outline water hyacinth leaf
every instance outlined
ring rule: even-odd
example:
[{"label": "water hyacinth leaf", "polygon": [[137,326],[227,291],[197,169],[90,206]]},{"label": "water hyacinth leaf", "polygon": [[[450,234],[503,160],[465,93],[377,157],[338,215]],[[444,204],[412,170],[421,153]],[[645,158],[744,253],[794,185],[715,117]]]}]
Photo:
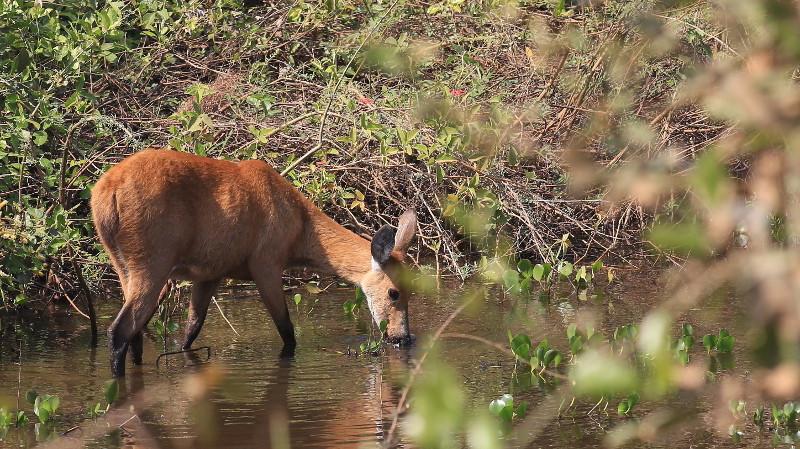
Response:
[{"label": "water hyacinth leaf", "polygon": [[525,344],[530,347],[532,343],[529,337],[525,334],[518,334],[512,338],[510,336],[510,330],[508,333],[510,340],[510,345],[512,349],[523,344]]},{"label": "water hyacinth leaf", "polygon": [[548,366],[551,363],[555,362],[554,365],[557,366],[560,362],[562,358],[559,352],[554,349],[550,349],[544,354],[543,363],[544,366]]},{"label": "water hyacinth leaf", "polygon": [[522,292],[529,292],[531,291],[530,278],[526,276],[519,284],[519,290]]},{"label": "water hyacinth leaf", "polygon": [[572,274],[573,270],[573,265],[568,262],[564,262],[559,266],[558,270],[559,274],[565,278],[567,278]]},{"label": "water hyacinth leaf", "polygon": [[179,327],[179,326],[176,322],[171,319],[168,319],[165,325],[165,327],[168,331],[173,332],[177,331]]},{"label": "water hyacinth leaf", "polygon": [[360,304],[364,301],[366,300],[366,296],[362,289],[358,286],[355,288],[354,295],[356,304]]},{"label": "water hyacinth leaf", "polygon": [[552,264],[548,263],[543,263],[545,264],[541,264],[543,271],[542,279],[548,279],[549,276],[552,271]]},{"label": "water hyacinth leaf", "polygon": [[756,409],[753,416],[753,420],[755,423],[760,425],[763,421],[763,415],[764,407],[763,405],[759,405]]},{"label": "water hyacinth leaf", "polygon": [[348,300],[343,303],[343,309],[345,313],[352,313],[355,307],[355,302]]},{"label": "water hyacinth leaf", "polygon": [[29,390],[26,394],[26,400],[29,404],[34,405],[35,401],[38,396],[37,392],[34,390]]},{"label": "water hyacinth leaf", "polygon": [[381,333],[384,333],[386,330],[388,326],[388,321],[386,320],[382,320],[379,324],[379,328]]},{"label": "water hyacinth leaf", "polygon": [[153,324],[155,331],[158,335],[163,335],[164,333],[164,327],[163,323],[159,320],[153,320]]},{"label": "water hyacinth leaf", "polygon": [[734,337],[729,335],[724,337],[719,338],[717,342],[716,348],[718,352],[726,353],[732,351],[734,342]]},{"label": "water hyacinth leaf", "polygon": [[34,405],[34,412],[41,422],[46,422],[50,416],[49,411],[46,407],[42,406],[43,399],[42,395],[36,398]]},{"label": "water hyacinth leaf", "polygon": [[568,339],[571,339],[576,335],[577,325],[576,323],[571,323],[567,328],[566,332]]},{"label": "water hyacinth leaf", "polygon": [[495,415],[499,417],[501,412],[507,405],[503,399],[501,398],[502,399],[497,399],[490,402],[489,407],[490,412]]},{"label": "water hyacinth leaf", "polygon": [[532,278],[539,282],[543,279],[545,271],[545,267],[541,264],[537,264],[532,268],[531,272]]},{"label": "water hyacinth leaf", "polygon": [[512,405],[506,405],[500,412],[498,416],[501,420],[510,422],[513,418],[513,413],[514,411]]},{"label": "water hyacinth leaf", "polygon": [[117,379],[112,379],[105,383],[103,390],[105,400],[108,404],[112,404],[117,399],[119,391],[119,385]]},{"label": "water hyacinth leaf", "polygon": [[693,330],[692,326],[688,323],[684,321],[681,328],[682,336],[689,336],[693,334]]},{"label": "water hyacinth leaf", "polygon": [[601,269],[603,265],[601,260],[598,260],[592,264],[591,269],[592,273],[596,273]]},{"label": "water hyacinth leaf", "polygon": [[532,263],[527,259],[522,259],[518,262],[517,267],[520,273],[527,277],[530,277],[532,269]]},{"label": "water hyacinth leaf", "polygon": [[507,291],[512,291],[512,290],[516,291],[519,287],[519,276],[517,270],[508,269],[502,273],[502,277],[506,292]]},{"label": "water hyacinth leaf", "polygon": [[717,338],[715,335],[711,334],[707,334],[703,336],[702,341],[703,346],[710,352],[711,350],[716,348],[717,344]]},{"label": "water hyacinth leaf", "polygon": [[577,335],[572,337],[569,340],[570,349],[571,353],[576,355],[583,349],[582,337]]},{"label": "water hyacinth leaf", "polygon": [[576,270],[575,275],[575,281],[578,282],[588,282],[587,279],[587,273],[586,268],[585,266],[581,266]]},{"label": "water hyacinth leaf", "polygon": [[530,346],[527,344],[522,344],[511,349],[518,357],[527,361],[530,361],[531,357],[530,352]]},{"label": "water hyacinth leaf", "polygon": [[573,390],[576,395],[595,398],[610,394],[625,393],[638,389],[638,380],[635,370],[618,358],[600,351],[586,351],[580,355],[569,376]]},{"label": "water hyacinth leaf", "polygon": [[[302,295],[298,293],[293,296],[293,302],[298,306],[302,299]],[[346,302],[351,302],[349,301],[348,301]]]},{"label": "water hyacinth leaf", "polygon": [[556,18],[557,17],[561,15],[565,12],[565,0],[557,0],[553,10],[553,14]]},{"label": "water hyacinth leaf", "polygon": [[525,401],[522,401],[517,407],[514,412],[515,415],[520,418],[524,418],[526,414],[527,408],[527,404],[529,404]]},{"label": "water hyacinth leaf", "polygon": [[536,357],[540,362],[544,360],[545,354],[548,350],[549,349],[547,339],[543,339],[536,347],[534,352]]}]

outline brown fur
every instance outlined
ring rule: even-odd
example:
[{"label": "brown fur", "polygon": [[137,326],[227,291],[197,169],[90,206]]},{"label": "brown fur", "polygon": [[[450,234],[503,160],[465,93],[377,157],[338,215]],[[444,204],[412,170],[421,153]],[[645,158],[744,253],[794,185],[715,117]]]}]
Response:
[{"label": "brown fur", "polygon": [[[223,278],[253,280],[284,341],[284,349],[291,353],[296,341],[282,289],[281,274],[288,267],[305,266],[339,275],[363,287],[376,322],[388,320],[387,337],[400,343],[410,340],[407,318],[408,293],[402,280],[402,261],[416,231],[416,214],[408,210],[401,218],[396,242],[392,229],[381,230],[393,246],[390,257],[374,269],[371,261],[378,239],[373,244],[339,225],[320,211],[265,162],[253,160],[235,163],[165,150],[144,150],[125,159],[102,176],[95,185],[91,200],[92,214],[99,238],[108,253],[122,285],[125,304],[108,331],[113,376],[124,376],[124,357],[130,344],[134,363],[141,363],[141,330],[153,315],[168,279],[192,280],[193,284],[189,316],[183,347],[189,348],[202,327],[211,297]],[[400,299],[394,302],[387,293],[389,289],[400,290]]]}]

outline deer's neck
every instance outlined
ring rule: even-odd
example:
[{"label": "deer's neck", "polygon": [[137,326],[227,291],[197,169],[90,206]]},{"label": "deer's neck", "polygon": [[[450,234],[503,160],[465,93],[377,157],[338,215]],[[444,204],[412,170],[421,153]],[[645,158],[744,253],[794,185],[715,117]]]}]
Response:
[{"label": "deer's neck", "polygon": [[371,259],[370,242],[341,226],[319,210],[310,210],[305,232],[304,257],[310,267],[340,276],[353,283],[359,283],[371,268]]}]

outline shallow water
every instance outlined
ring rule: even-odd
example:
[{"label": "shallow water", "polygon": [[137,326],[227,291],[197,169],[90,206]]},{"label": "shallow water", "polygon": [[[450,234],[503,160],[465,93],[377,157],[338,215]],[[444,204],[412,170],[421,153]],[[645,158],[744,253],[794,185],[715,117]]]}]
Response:
[{"label": "shallow water", "polygon": [[[389,348],[381,357],[347,355],[370,335],[370,321],[366,309],[353,319],[342,314],[342,302],[353,297],[353,289],[332,287],[316,296],[297,288],[304,298],[298,308],[289,299],[298,342],[295,358],[280,359],[281,340],[261,303],[245,285],[219,291],[221,308],[235,332],[212,303],[207,322],[194,346],[211,346],[210,361],[202,351],[191,357],[176,355],[161,358],[158,368],[154,362],[160,353],[177,349],[179,337],[167,337],[166,345],[152,334],[146,336],[143,367],[129,367],[116,413],[88,420],[88,407],[103,400],[102,386],[110,377],[104,337],[96,349],[90,347],[88,322],[60,307],[39,317],[4,317],[0,326],[0,405],[14,410],[20,406],[34,422],[32,408],[24,399],[26,391],[59,395],[61,405],[51,434],[30,424],[19,430],[11,428],[0,442],[0,447],[33,447],[52,437],[47,447],[180,447],[206,448],[287,447],[286,440],[293,448],[374,447],[388,432],[400,392],[400,384],[422,353],[424,335],[433,333],[459,305],[469,288],[450,283],[433,295],[412,298],[410,322],[421,343],[410,349]],[[551,345],[567,352],[565,328],[577,319],[590,321],[607,336],[617,326],[638,321],[661,299],[656,273],[623,273],[620,281],[584,302],[571,293],[554,294],[549,301],[515,301],[493,289],[452,321],[446,332],[474,335],[506,345],[506,331],[528,333],[535,342],[547,337]],[[456,368],[475,407],[483,407],[510,389],[514,360],[479,342],[448,337],[442,341],[440,357]],[[577,418],[549,418],[521,431],[512,446],[530,439],[529,447],[569,448],[601,446],[606,433],[622,421],[613,410],[585,415],[591,405],[579,405]],[[736,297],[721,292],[685,318],[693,324],[695,337],[726,327],[737,337],[737,349],[741,346],[746,310]],[[710,424],[701,422],[649,444],[653,447],[715,447],[733,445],[729,440],[718,435]],[[530,409],[553,407],[553,396],[532,386],[516,393],[518,398],[530,401]],[[105,328],[120,305],[117,299],[101,304],[101,327]],[[735,368],[721,375],[746,376],[750,368],[738,349]],[[768,444],[769,435],[746,434],[747,445]],[[130,419],[130,405],[138,412],[138,418]],[[649,406],[643,403],[638,411],[645,413]],[[310,299],[319,298],[311,309]]]}]

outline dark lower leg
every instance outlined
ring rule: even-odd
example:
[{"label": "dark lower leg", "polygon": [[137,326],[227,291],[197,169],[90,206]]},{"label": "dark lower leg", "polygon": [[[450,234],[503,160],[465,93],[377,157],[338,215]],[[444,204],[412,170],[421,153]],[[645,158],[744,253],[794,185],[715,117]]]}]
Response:
[{"label": "dark lower leg", "polygon": [[205,310],[202,314],[195,314],[191,310],[187,322],[187,327],[182,347],[183,350],[190,349],[192,344],[199,334],[203,324],[206,314]]},{"label": "dark lower leg", "polygon": [[116,321],[108,331],[108,343],[112,376],[116,378],[124,377],[125,373],[125,358],[129,345],[129,341],[121,336],[117,329]]},{"label": "dark lower leg", "polygon": [[188,318],[182,349],[189,349],[199,334],[205,320],[210,302],[214,292],[219,284],[219,280],[203,282],[195,283],[192,288]]},{"label": "dark lower leg", "polygon": [[143,341],[143,335],[141,331],[140,331],[132,337],[129,344],[130,349],[131,361],[135,365],[142,365]]}]

